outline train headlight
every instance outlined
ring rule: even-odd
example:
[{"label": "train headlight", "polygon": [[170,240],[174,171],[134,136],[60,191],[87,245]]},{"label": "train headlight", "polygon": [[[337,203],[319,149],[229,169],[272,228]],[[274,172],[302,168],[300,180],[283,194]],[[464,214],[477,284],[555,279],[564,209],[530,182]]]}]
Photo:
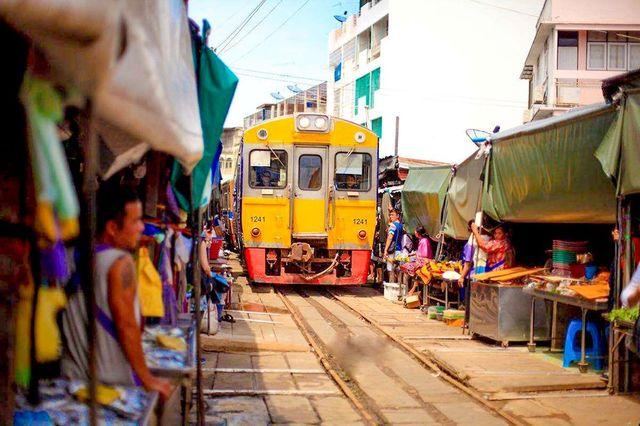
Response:
[{"label": "train headlight", "polygon": [[304,116],[300,118],[298,122],[300,128],[304,129],[308,129],[311,123],[310,119],[308,117],[304,117]]},{"label": "train headlight", "polygon": [[257,137],[262,140],[266,140],[268,136],[268,131],[265,129],[259,129],[257,133]]},{"label": "train headlight", "polygon": [[261,233],[260,229],[256,227],[251,230],[251,233],[252,237],[257,238],[260,234]]},{"label": "train headlight", "polygon": [[363,240],[366,238],[367,234],[365,230],[360,230],[358,233],[358,237]]},{"label": "train headlight", "polygon": [[325,133],[329,131],[330,125],[330,120],[328,116],[323,114],[312,114],[302,113],[297,115],[295,120],[296,126],[296,130],[302,132],[320,132]]}]

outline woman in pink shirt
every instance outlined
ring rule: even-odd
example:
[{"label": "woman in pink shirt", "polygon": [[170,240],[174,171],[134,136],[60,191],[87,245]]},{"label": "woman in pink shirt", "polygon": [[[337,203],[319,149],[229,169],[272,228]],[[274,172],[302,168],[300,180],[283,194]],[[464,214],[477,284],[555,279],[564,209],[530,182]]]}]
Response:
[{"label": "woman in pink shirt", "polygon": [[[402,270],[411,276],[415,276],[415,271],[423,266],[426,262],[426,260],[433,258],[432,248],[430,243],[428,234],[423,226],[418,226],[414,233],[415,238],[418,239],[418,247],[415,253],[415,260],[412,261],[401,266]],[[407,294],[407,296],[414,294],[418,288],[419,282],[416,280]]]}]

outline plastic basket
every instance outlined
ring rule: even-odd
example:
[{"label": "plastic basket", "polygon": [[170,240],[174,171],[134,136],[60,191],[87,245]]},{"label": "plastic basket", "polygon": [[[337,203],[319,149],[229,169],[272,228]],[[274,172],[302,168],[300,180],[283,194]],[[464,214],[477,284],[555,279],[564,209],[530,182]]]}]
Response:
[{"label": "plastic basket", "polygon": [[221,238],[213,238],[212,241],[209,252],[209,256],[210,260],[214,260],[218,259],[220,250],[221,250],[224,240]]}]

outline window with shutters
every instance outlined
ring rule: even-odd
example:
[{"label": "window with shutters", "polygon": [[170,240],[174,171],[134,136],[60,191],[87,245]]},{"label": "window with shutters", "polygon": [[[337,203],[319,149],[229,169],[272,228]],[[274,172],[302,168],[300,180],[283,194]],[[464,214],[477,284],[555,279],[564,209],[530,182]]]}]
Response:
[{"label": "window with shutters", "polygon": [[380,139],[382,136],[382,116],[371,121],[371,129]]}]

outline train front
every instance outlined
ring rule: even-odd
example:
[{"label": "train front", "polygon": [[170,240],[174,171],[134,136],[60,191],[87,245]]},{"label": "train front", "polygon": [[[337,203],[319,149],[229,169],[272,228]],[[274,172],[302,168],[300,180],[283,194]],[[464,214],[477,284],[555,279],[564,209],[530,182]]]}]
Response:
[{"label": "train front", "polygon": [[264,122],[245,131],[242,154],[242,169],[241,216],[245,260],[250,281],[258,283],[281,284],[353,285],[366,284],[376,223],[377,159],[378,138],[373,132],[354,123],[320,114],[305,113]]}]

